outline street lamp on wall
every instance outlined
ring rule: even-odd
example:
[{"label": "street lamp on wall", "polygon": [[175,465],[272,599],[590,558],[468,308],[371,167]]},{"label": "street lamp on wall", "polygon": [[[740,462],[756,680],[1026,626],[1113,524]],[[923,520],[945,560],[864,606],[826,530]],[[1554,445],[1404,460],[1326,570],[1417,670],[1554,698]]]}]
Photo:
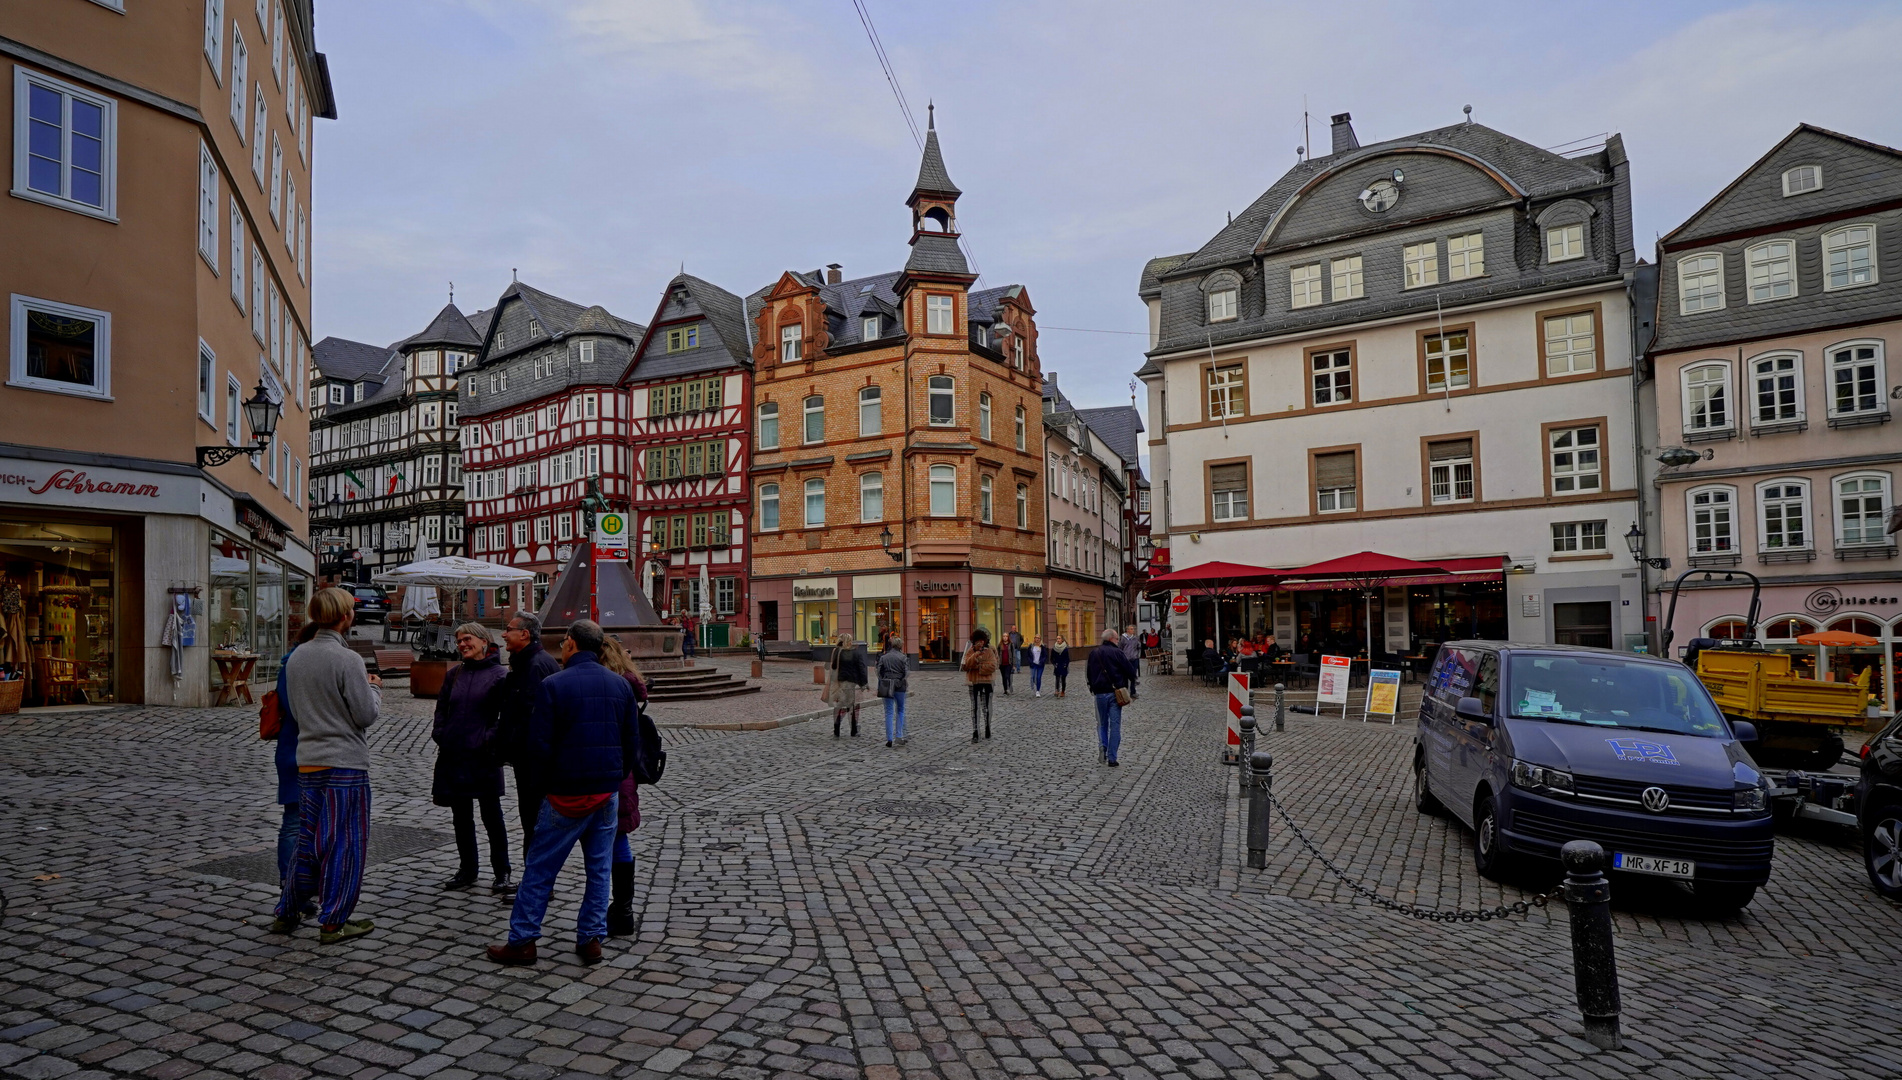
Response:
[{"label": "street lamp on wall", "polygon": [[1629,531],[1624,535],[1629,551],[1635,560],[1653,569],[1660,570],[1669,570],[1670,560],[1666,557],[1648,558],[1643,555],[1645,534],[1634,520]]},{"label": "street lamp on wall", "polygon": [[902,548],[894,553],[891,547],[893,535],[888,526],[881,531],[880,537],[882,550],[896,563],[902,563],[904,556]]},{"label": "street lamp on wall", "polygon": [[281,409],[260,381],[256,387],[253,396],[241,405],[252,434],[253,446],[196,446],[196,464],[201,468],[225,464],[239,457],[268,451],[274,435]]}]

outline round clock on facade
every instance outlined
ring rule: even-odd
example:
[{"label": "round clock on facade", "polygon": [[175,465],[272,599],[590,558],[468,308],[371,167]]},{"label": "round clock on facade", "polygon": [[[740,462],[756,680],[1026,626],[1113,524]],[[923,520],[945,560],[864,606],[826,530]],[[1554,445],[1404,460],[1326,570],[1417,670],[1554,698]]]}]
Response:
[{"label": "round clock on facade", "polygon": [[1374,213],[1384,212],[1394,206],[1399,197],[1399,189],[1394,182],[1383,179],[1374,182],[1360,194],[1360,201],[1367,210]]}]

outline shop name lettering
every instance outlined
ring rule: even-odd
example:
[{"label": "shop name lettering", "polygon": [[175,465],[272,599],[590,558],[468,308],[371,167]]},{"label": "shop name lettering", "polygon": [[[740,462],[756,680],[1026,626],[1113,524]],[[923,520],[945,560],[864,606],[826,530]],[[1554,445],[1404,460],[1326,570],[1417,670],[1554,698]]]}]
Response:
[{"label": "shop name lettering", "polygon": [[1893,605],[1902,602],[1902,597],[1877,595],[1845,596],[1835,587],[1826,587],[1815,591],[1806,598],[1805,606],[1809,611],[1821,614],[1826,614],[1843,607]]},{"label": "shop name lettering", "polygon": [[921,593],[936,592],[961,592],[961,583],[957,582],[914,581],[914,587],[916,591]]},{"label": "shop name lettering", "polygon": [[159,498],[161,494],[158,485],[89,480],[84,470],[63,469],[33,488],[34,479],[24,475],[0,473],[0,484],[16,486],[28,486],[30,494],[39,495],[51,490],[69,491],[78,494],[99,494],[141,496]]}]

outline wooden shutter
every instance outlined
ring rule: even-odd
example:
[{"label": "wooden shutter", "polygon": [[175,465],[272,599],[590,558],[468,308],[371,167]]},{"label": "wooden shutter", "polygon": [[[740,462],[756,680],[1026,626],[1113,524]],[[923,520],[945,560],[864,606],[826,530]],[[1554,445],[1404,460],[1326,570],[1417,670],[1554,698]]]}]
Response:
[{"label": "wooden shutter", "polygon": [[1319,489],[1352,488],[1356,484],[1355,453],[1348,452],[1317,455],[1315,459],[1315,484]]},{"label": "wooden shutter", "polygon": [[1243,463],[1226,464],[1210,467],[1210,491],[1244,490],[1247,485],[1247,466]]},{"label": "wooden shutter", "polygon": [[1429,444],[1429,459],[1433,462],[1472,458],[1472,439],[1454,439]]}]

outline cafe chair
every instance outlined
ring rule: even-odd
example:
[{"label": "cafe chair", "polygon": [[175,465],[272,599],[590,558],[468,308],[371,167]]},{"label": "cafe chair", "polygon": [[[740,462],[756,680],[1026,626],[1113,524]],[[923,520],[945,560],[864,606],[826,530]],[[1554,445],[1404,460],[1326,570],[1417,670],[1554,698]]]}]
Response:
[{"label": "cafe chair", "polygon": [[39,686],[43,701],[48,704],[73,705],[75,696],[81,693],[85,679],[85,665],[75,660],[43,657],[36,661],[39,668]]}]

